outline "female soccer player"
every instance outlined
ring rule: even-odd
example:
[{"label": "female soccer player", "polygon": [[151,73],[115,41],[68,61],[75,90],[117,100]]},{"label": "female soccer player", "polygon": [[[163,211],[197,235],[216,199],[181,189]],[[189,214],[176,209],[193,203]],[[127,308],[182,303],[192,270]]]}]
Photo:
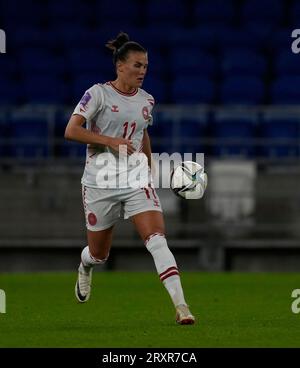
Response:
[{"label": "female soccer player", "polygon": [[[149,184],[140,187],[132,186],[128,181],[130,175],[136,168],[128,165],[129,159],[137,152],[144,153],[147,169],[147,178],[151,167],[151,147],[147,128],[152,122],[151,112],[154,104],[154,98],[141,88],[148,66],[147,51],[139,44],[130,40],[126,33],[121,32],[116,39],[108,42],[106,46],[113,51],[113,62],[115,66],[117,76],[115,80],[102,84],[96,84],[87,90],[75,109],[69,121],[65,131],[65,138],[87,144],[87,152],[85,168],[82,179],[83,204],[85,213],[88,245],[83,250],[81,254],[81,261],[78,271],[78,277],[75,287],[75,294],[79,302],[85,302],[89,299],[91,290],[92,270],[94,265],[104,264],[108,259],[112,241],[113,229],[123,210],[126,218],[130,218],[152,256],[159,276],[170,296],[176,309],[176,321],[180,324],[192,324],[196,321],[189,309],[184,297],[176,261],[167,244],[164,223],[160,201],[154,188]],[[86,129],[82,126],[86,123]]]}]

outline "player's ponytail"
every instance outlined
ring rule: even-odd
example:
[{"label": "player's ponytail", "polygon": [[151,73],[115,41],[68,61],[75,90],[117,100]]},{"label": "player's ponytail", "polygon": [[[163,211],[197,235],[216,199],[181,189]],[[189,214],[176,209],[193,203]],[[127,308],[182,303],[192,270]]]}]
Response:
[{"label": "player's ponytail", "polygon": [[111,40],[106,43],[106,47],[113,51],[113,63],[116,64],[118,60],[125,61],[130,51],[137,51],[146,53],[147,51],[139,44],[137,42],[131,41],[127,33],[121,32],[120,32],[116,38],[116,39]]},{"label": "player's ponytail", "polygon": [[114,51],[115,52],[119,49],[127,42],[129,41],[129,37],[127,33],[121,32],[120,32],[117,37],[116,39],[111,40],[107,42],[106,47]]}]

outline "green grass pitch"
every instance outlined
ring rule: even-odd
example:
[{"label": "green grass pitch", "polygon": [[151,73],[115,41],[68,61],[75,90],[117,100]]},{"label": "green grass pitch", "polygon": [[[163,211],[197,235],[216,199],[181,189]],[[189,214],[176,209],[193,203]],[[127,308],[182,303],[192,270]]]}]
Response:
[{"label": "green grass pitch", "polygon": [[93,276],[93,286],[91,298],[86,304],[81,304],[76,301],[74,294],[74,284],[77,277],[75,273],[0,274],[0,288],[6,292],[6,313],[0,314],[0,347],[163,347],[167,348],[210,347],[300,347],[300,314],[293,314],[291,310],[292,299],[291,294],[293,289],[300,289],[300,274],[255,274],[182,272],[182,282],[187,300],[197,319],[197,324],[190,326],[180,326],[175,323],[173,306],[167,293],[155,273],[119,272],[95,272]]}]

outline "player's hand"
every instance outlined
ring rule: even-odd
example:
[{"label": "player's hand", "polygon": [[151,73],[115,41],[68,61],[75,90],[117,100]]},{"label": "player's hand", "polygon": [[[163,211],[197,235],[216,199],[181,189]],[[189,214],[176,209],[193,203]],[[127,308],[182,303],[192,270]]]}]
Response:
[{"label": "player's hand", "polygon": [[119,152],[125,154],[127,153],[129,155],[133,154],[135,151],[135,149],[131,140],[126,139],[122,138],[111,138],[108,144],[108,146],[114,150],[114,151]]}]

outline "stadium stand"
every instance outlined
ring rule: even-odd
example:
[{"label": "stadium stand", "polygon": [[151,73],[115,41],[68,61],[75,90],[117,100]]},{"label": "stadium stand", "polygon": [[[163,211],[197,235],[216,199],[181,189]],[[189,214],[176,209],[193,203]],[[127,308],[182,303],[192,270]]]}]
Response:
[{"label": "stadium stand", "polygon": [[14,111],[10,116],[10,128],[11,138],[14,143],[11,147],[11,153],[13,157],[21,159],[25,158],[33,158],[38,160],[43,157],[48,157],[50,148],[48,144],[51,133],[50,129],[50,125],[47,124],[47,120],[43,112],[37,112],[25,111],[19,110],[21,111]]},{"label": "stadium stand", "polygon": [[184,74],[178,74],[174,79],[170,89],[171,95],[171,102],[178,104],[205,104],[214,103],[216,94],[216,89],[214,81],[210,78],[196,75]]},{"label": "stadium stand", "polygon": [[255,156],[255,143],[256,131],[257,113],[252,111],[246,112],[243,108],[242,110],[232,111],[218,111],[214,116],[211,129],[212,131],[212,136],[216,139],[216,143],[213,147],[212,154],[216,156],[230,157],[233,156],[244,158],[250,158]]},{"label": "stadium stand", "polygon": [[263,157],[277,158],[284,157],[299,157],[300,124],[300,118],[298,112],[287,111],[283,112],[277,111],[273,111],[265,113],[260,124],[260,131],[259,135],[264,143],[260,148]]},{"label": "stadium stand", "polygon": [[[284,2],[280,0],[262,2],[254,0],[240,2],[219,0],[211,1],[184,1],[180,0],[167,2],[153,1],[140,2],[133,0],[128,2],[126,7],[113,9],[110,1],[80,1],[61,3],[57,1],[41,3],[30,0],[29,7],[22,5],[20,13],[28,14],[28,20],[22,19],[22,32],[12,32],[11,49],[20,61],[15,79],[21,75],[24,81],[34,78],[36,73],[45,72],[59,76],[72,89],[79,74],[97,73],[96,81],[113,78],[110,56],[102,45],[111,36],[111,29],[123,29],[149,48],[150,70],[155,78],[160,79],[162,83],[152,82],[152,95],[159,95],[159,103],[179,103],[184,101],[174,93],[159,92],[162,84],[167,91],[177,88],[177,79],[184,78],[188,74],[209,77],[212,83],[206,82],[200,97],[192,98],[192,103],[280,103],[276,92],[271,92],[271,101],[268,90],[269,84],[275,83],[274,78],[283,78],[289,75],[298,75],[297,62],[287,47],[286,37],[290,37],[290,30],[286,24],[297,17],[299,7],[296,2]],[[1,20],[8,27],[18,24],[20,16],[14,13],[15,1],[2,7]],[[20,93],[24,99],[14,98],[16,102],[41,103],[33,98],[27,84],[23,82]],[[227,78],[251,76],[252,81],[227,79]],[[35,8],[35,13],[40,15],[33,20],[29,13],[31,6]],[[241,101],[235,101],[234,91],[237,87],[240,92]],[[280,80],[278,89],[286,89],[284,81]],[[38,90],[43,82],[43,77],[40,81],[34,80]],[[258,89],[257,96],[250,96],[252,89]],[[76,93],[66,102],[71,103]],[[274,55],[274,46],[280,46]],[[49,96],[49,102],[54,100],[53,96]],[[4,96],[0,103],[5,103]],[[75,16],[78,21],[72,22]],[[10,83],[3,81],[4,86]],[[215,12],[216,8],[223,10]],[[255,81],[252,77],[261,79]]]},{"label": "stadium stand", "polygon": [[295,104],[299,104],[300,93],[298,88],[298,84],[300,81],[300,76],[298,75],[294,76],[290,75],[283,75],[283,76],[276,78],[273,82],[271,86],[271,100],[273,104],[283,104],[288,105]]},{"label": "stadium stand", "polygon": [[[123,6],[113,6],[110,0],[17,1],[12,0],[0,2],[0,26],[9,34],[8,53],[0,55],[0,174],[2,195],[0,223],[0,247],[14,244],[17,250],[23,240],[24,246],[36,246],[39,241],[49,250],[53,244],[68,248],[72,242],[76,248],[83,242],[83,216],[80,206],[80,190],[73,182],[79,183],[86,146],[66,141],[63,137],[65,126],[72,111],[86,89],[95,83],[103,83],[115,77],[110,53],[104,47],[105,42],[122,29],[149,50],[149,73],[143,86],[156,100],[153,126],[149,127],[153,152],[204,152],[207,167],[229,169],[237,162],[235,174],[245,164],[255,176],[250,200],[240,184],[237,192],[232,191],[224,201],[228,205],[235,196],[244,196],[245,201],[235,200],[234,216],[223,215],[223,208],[215,213],[211,205],[216,194],[208,185],[207,197],[199,203],[182,203],[161,194],[169,211],[167,222],[171,240],[179,250],[183,238],[191,252],[190,263],[204,269],[234,269],[234,261],[226,262],[226,255],[242,257],[245,249],[274,249],[274,239],[288,247],[299,247],[299,208],[297,203],[299,182],[300,100],[299,56],[291,52],[291,31],[299,26],[300,3],[295,0],[165,0],[130,0]],[[127,225],[120,225],[116,240],[127,247],[139,244],[136,236]],[[209,264],[210,254],[205,258],[206,244],[212,245],[211,251],[220,261]],[[222,186],[222,174],[213,177],[218,191]],[[239,206],[250,201],[251,207],[246,216]],[[55,197],[53,190],[60,194]]]},{"label": "stadium stand", "polygon": [[265,85],[261,79],[257,77],[253,76],[244,75],[240,76],[230,76],[224,79],[221,89],[220,93],[221,97],[221,103],[225,104],[240,105],[238,104],[249,105],[256,105],[264,103],[265,90]]},{"label": "stadium stand", "polygon": [[257,52],[243,48],[239,48],[235,49],[227,49],[222,58],[222,63],[221,67],[223,76],[252,76],[263,77],[266,73],[267,67],[267,63],[265,58]]},{"label": "stadium stand", "polygon": [[[213,2],[207,1],[196,2],[195,7],[195,17],[196,23],[204,24],[203,23],[220,25],[221,24],[225,26],[233,23],[236,13],[235,8],[232,1],[217,0]],[[218,11],[215,10],[218,9]]]}]

